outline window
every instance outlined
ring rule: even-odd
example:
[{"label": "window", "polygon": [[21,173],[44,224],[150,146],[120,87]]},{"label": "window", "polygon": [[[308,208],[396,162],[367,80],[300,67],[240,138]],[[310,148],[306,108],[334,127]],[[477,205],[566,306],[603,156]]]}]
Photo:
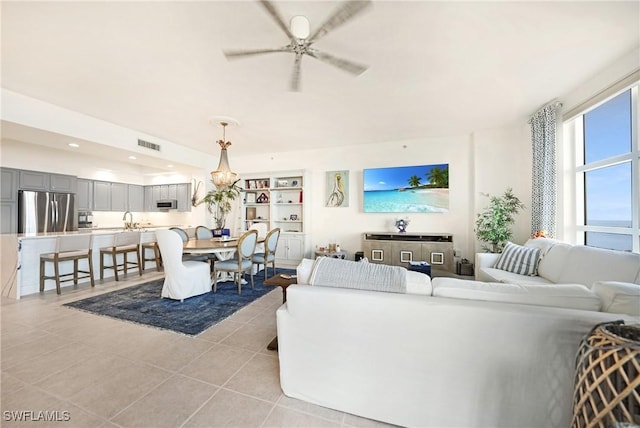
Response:
[{"label": "window", "polygon": [[638,83],[618,93],[584,112],[564,125],[570,129],[567,133],[575,151],[574,171],[575,177],[575,227],[577,243],[596,247],[627,251],[640,252],[640,198],[639,193],[640,183],[640,150],[638,140]]}]

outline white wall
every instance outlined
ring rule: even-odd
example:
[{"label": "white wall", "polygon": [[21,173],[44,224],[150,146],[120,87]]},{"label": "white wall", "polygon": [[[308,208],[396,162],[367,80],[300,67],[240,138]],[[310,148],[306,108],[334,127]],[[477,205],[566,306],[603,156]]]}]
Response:
[{"label": "white wall", "polygon": [[[501,195],[509,187],[513,188],[513,193],[525,204],[525,208],[517,215],[513,228],[513,241],[517,243],[523,243],[529,238],[531,233],[532,163],[532,151],[529,125],[524,124],[519,127],[501,130],[491,130],[475,132],[473,136],[474,158],[475,169],[471,180],[474,186],[472,195],[475,213],[481,212],[489,203],[489,198],[482,194]],[[472,237],[476,215],[470,221]],[[481,245],[478,241],[474,250],[480,251]]]},{"label": "white wall", "polygon": [[[527,205],[530,200],[531,169],[528,127],[523,126],[516,129],[478,132],[474,134],[439,138],[426,138],[383,143],[275,154],[269,157],[259,155],[239,157],[233,157],[230,161],[236,172],[249,174],[297,169],[305,169],[310,173],[311,183],[305,186],[305,196],[312,209],[312,247],[338,242],[351,255],[361,248],[361,237],[363,232],[395,231],[394,223],[398,213],[363,213],[363,169],[368,168],[448,163],[450,171],[450,207],[448,213],[408,214],[411,222],[407,230],[411,232],[430,233],[451,233],[454,237],[454,247],[460,251],[462,257],[473,259],[476,246],[473,224],[477,205],[484,206],[477,196],[478,192],[503,193],[509,186]],[[349,208],[325,208],[326,171],[349,170]],[[523,242],[529,237],[530,215],[525,211],[517,220],[515,238],[516,242]]]}]

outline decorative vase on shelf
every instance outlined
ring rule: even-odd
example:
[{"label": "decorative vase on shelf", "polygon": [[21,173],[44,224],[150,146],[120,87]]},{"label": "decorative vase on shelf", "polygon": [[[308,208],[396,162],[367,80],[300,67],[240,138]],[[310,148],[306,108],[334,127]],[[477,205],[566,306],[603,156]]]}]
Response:
[{"label": "decorative vase on shelf", "polygon": [[409,220],[408,219],[400,218],[396,220],[395,225],[398,230],[399,233],[406,233],[406,227],[408,226],[409,222]]}]

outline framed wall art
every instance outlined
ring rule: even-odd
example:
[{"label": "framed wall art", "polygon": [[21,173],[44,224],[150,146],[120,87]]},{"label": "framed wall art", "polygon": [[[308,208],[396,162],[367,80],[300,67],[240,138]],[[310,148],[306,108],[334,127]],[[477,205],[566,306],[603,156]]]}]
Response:
[{"label": "framed wall art", "polygon": [[325,200],[326,202],[325,207],[349,207],[349,171],[331,171],[326,173],[326,196]]},{"label": "framed wall art", "polygon": [[363,202],[364,212],[375,213],[388,213],[392,212],[413,213],[440,213],[449,211],[449,164],[432,164],[425,165],[364,169],[363,174],[364,189]]}]

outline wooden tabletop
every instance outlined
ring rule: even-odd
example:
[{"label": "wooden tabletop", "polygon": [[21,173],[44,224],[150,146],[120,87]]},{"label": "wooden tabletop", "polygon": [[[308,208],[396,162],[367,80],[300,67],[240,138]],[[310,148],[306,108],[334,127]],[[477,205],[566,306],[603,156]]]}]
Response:
[{"label": "wooden tabletop", "polygon": [[[234,238],[227,239],[218,238],[204,239],[196,239],[190,240],[183,245],[183,250],[186,252],[208,252],[231,251],[236,250],[237,248],[239,238]],[[261,243],[264,242],[264,238],[258,238],[257,243]]]},{"label": "wooden tabletop", "polygon": [[190,240],[183,245],[183,249],[186,251],[191,250],[197,251],[218,250],[222,250],[226,249],[233,250],[237,248],[238,238],[234,238],[223,240],[220,238],[213,238],[211,239],[196,239]]}]

